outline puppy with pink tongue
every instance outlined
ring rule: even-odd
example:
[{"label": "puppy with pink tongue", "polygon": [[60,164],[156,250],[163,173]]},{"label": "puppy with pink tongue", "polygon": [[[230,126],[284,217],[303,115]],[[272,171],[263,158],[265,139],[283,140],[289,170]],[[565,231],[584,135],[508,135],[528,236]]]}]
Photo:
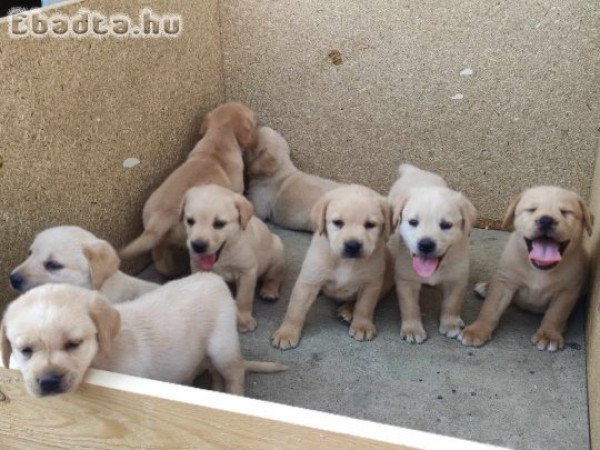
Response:
[{"label": "puppy with pink tongue", "polygon": [[459,338],[464,345],[479,346],[490,340],[505,310],[513,302],[522,308],[537,313],[544,313],[541,325],[530,341],[540,350],[556,351],[564,346],[563,334],[569,316],[579,297],[584,284],[588,265],[588,256],[583,244],[585,233],[591,234],[593,217],[582,198],[574,192],[555,186],[538,186],[524,191],[513,199],[504,218],[504,228],[514,224],[514,229],[504,250],[497,270],[489,283],[478,283],[476,293],[486,298],[476,321],[463,330]]},{"label": "puppy with pink tongue", "polygon": [[212,271],[223,277],[227,282],[236,284],[237,321],[239,332],[253,331],[258,324],[252,314],[255,291],[260,282],[258,293],[263,300],[274,301],[278,299],[281,283],[285,274],[284,248],[280,238],[272,233],[262,221],[253,215],[254,207],[245,197],[230,190],[217,185],[206,185],[189,189],[184,196],[181,208],[181,219],[185,227],[192,271]]},{"label": "puppy with pink tongue", "polygon": [[395,257],[395,279],[402,320],[400,333],[403,340],[410,343],[422,343],[427,335],[422,323],[419,299],[421,287],[425,285],[440,287],[443,293],[439,332],[454,339],[460,332],[463,322],[460,316],[468,282],[469,270],[469,235],[476,218],[476,211],[470,201],[461,193],[451,190],[440,176],[403,163],[399,169],[399,178],[392,187],[388,197],[393,207],[393,226],[396,231],[388,244]]}]

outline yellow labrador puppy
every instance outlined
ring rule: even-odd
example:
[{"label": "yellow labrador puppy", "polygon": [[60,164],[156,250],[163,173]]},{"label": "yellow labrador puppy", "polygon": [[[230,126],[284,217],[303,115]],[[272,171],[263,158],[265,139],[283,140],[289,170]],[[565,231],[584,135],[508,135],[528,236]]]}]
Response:
[{"label": "yellow labrador puppy", "polygon": [[40,285],[48,283],[65,283],[98,290],[113,303],[117,303],[134,299],[157,288],[158,284],[142,280],[125,274],[119,270],[120,260],[114,248],[106,241],[100,239],[88,231],[76,226],[59,226],[44,230],[36,236],[29,250],[26,260],[11,272],[9,279],[12,288],[22,293]]},{"label": "yellow labrador puppy", "polygon": [[269,372],[285,370],[285,366],[273,363],[245,362],[242,357],[235,322],[235,305],[227,286],[219,276],[204,273],[194,275],[167,284],[135,301],[113,306],[97,292],[65,284],[49,284],[33,289],[10,304],[0,326],[2,345],[3,364],[7,368],[13,351],[16,368],[22,372],[28,393],[37,397],[76,391],[89,367],[174,383],[190,384],[205,366],[205,356],[224,381],[227,392],[243,395],[245,370]]},{"label": "yellow labrador puppy", "polygon": [[312,209],[312,216],[316,229],[306,255],[298,278],[292,292],[286,315],[282,324],[272,337],[272,344],[282,350],[297,347],[308,311],[320,292],[339,301],[348,302],[355,301],[354,308],[346,304],[338,309],[339,316],[350,323],[349,335],[360,341],[373,339],[377,332],[373,320],[374,312],[381,295],[390,287],[392,261],[386,246],[390,231],[390,211],[387,201],[374,191],[360,185],[349,185],[327,192]]},{"label": "yellow labrador puppy", "polygon": [[289,229],[304,231],[314,231],[314,224],[311,220],[310,215],[311,209],[320,197],[326,192],[341,186],[339,183],[302,172],[295,167],[290,158],[290,150],[287,142],[279,133],[268,127],[260,127],[258,133],[258,144],[256,149],[245,152],[244,157],[248,179],[247,195],[255,207],[255,214],[262,220],[269,220],[276,224]]},{"label": "yellow labrador puppy", "polygon": [[540,350],[555,351],[564,347],[563,333],[568,319],[580,295],[587,274],[588,256],[583,245],[584,233],[592,234],[593,217],[585,203],[579,195],[563,188],[550,186],[539,186],[527,190],[517,196],[510,205],[504,219],[504,228],[514,224],[514,229],[504,250],[497,271],[487,286],[479,286],[486,297],[477,320],[462,331],[460,339],[464,345],[479,346],[489,341],[504,311],[513,301],[519,306],[532,312],[544,314],[541,325],[530,341]]},{"label": "yellow labrador puppy", "polygon": [[253,205],[241,195],[217,185],[207,185],[190,189],[184,197],[181,217],[185,224],[187,233],[187,244],[190,255],[192,272],[201,271],[213,271],[229,282],[235,282],[237,287],[238,327],[241,332],[253,331],[257,324],[252,314],[255,291],[259,278],[261,282],[259,294],[262,299],[268,301],[276,301],[279,296],[280,285],[285,275],[284,247],[279,237],[269,231],[268,227],[259,219],[253,216]]},{"label": "yellow labrador puppy", "polygon": [[469,277],[469,236],[476,218],[476,211],[470,201],[461,193],[451,190],[440,176],[403,163],[399,169],[399,178],[392,187],[389,196],[393,211],[393,227],[397,232],[390,241],[389,245],[395,257],[395,281],[402,319],[401,338],[410,343],[422,343],[427,337],[421,318],[419,298],[422,285],[439,286],[443,294],[439,332],[449,337],[457,337],[463,325],[461,314]]}]

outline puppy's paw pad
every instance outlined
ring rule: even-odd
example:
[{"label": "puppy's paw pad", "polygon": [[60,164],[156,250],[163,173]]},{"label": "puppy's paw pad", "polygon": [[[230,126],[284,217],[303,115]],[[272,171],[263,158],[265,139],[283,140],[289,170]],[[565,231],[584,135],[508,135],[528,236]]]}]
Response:
[{"label": "puppy's paw pad", "polygon": [[481,346],[491,338],[491,334],[476,325],[470,325],[462,330],[458,335],[458,339],[463,345],[468,346],[472,346],[477,347]]},{"label": "puppy's paw pad", "polygon": [[400,338],[408,343],[415,344],[413,343],[419,344],[423,342],[427,339],[427,334],[422,325],[423,324],[403,324],[400,331]]},{"label": "puppy's paw pad", "polygon": [[474,288],[474,293],[481,299],[485,299],[487,294],[487,292],[488,282],[477,282]]},{"label": "puppy's paw pad", "polygon": [[282,327],[274,333],[271,338],[271,343],[273,347],[278,348],[282,350],[286,350],[297,347],[299,343],[300,337],[300,332],[289,328]]},{"label": "puppy's paw pad", "polygon": [[539,330],[531,339],[532,344],[535,345],[537,349],[541,351],[546,350],[550,352],[554,352],[564,347],[564,339],[560,333],[556,331],[552,330]]},{"label": "puppy's paw pad", "polygon": [[257,327],[257,323],[255,319],[252,315],[248,314],[239,314],[237,320],[238,331],[243,333],[248,332],[254,331]]},{"label": "puppy's paw pad", "polygon": [[352,322],[353,316],[353,309],[352,305],[348,304],[344,304],[339,307],[338,306],[337,312],[338,318],[339,318],[343,321],[350,324]]},{"label": "puppy's paw pad", "polygon": [[443,335],[450,338],[457,338],[464,327],[464,323],[460,317],[456,318],[442,320],[439,328],[439,332]]},{"label": "puppy's paw pad", "polygon": [[376,328],[374,324],[370,322],[363,322],[357,323],[355,322],[351,324],[349,331],[350,336],[359,341],[367,341],[371,340],[375,337],[376,333]]}]

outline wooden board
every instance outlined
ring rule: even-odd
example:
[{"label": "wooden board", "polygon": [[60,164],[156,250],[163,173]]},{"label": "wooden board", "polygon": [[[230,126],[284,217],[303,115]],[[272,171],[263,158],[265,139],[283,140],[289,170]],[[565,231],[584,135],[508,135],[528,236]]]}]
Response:
[{"label": "wooden board", "polygon": [[0,368],[0,448],[5,449],[44,449],[49,447],[70,449],[119,448],[177,448],[286,449],[303,448],[354,449],[397,448],[402,449],[429,448],[492,449],[489,446],[447,437],[256,400],[101,371],[90,370],[84,385],[74,394],[42,399],[35,399],[26,394],[20,374],[15,371]]}]

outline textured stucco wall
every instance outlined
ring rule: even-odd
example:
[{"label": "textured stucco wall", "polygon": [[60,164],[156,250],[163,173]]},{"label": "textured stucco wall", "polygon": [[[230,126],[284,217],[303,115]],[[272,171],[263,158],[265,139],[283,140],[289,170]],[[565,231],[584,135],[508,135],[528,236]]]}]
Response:
[{"label": "textured stucco wall", "polygon": [[[120,12],[136,17],[141,7],[149,6],[156,12],[170,12],[183,14],[183,34],[178,39],[130,39],[126,40],[66,39],[31,39],[15,41],[8,38],[6,19],[0,25],[0,192],[0,305],[15,296],[8,288],[7,275],[11,268],[22,259],[33,236],[44,228],[60,224],[78,224],[120,246],[141,229],[141,208],[149,193],[185,156],[192,146],[203,114],[222,101],[221,62],[217,0],[188,1],[180,0],[95,0],[60,8],[71,15],[81,6],[108,14]],[[122,166],[126,158],[138,158],[142,163],[128,170]]]},{"label": "textured stucco wall", "polygon": [[[242,98],[260,112],[261,120],[282,131],[290,141],[293,158],[304,170],[345,181],[358,181],[387,193],[399,163],[406,160],[439,172],[456,188],[464,191],[473,199],[483,218],[499,220],[511,197],[526,186],[542,183],[557,183],[589,195],[600,116],[600,24],[596,0],[511,0],[503,2],[434,0],[311,0],[221,0],[221,10],[226,98]],[[341,64],[336,65],[328,55],[333,49],[341,53]],[[459,75],[467,67],[474,72],[469,76]],[[461,93],[462,101],[451,98]]]}]

